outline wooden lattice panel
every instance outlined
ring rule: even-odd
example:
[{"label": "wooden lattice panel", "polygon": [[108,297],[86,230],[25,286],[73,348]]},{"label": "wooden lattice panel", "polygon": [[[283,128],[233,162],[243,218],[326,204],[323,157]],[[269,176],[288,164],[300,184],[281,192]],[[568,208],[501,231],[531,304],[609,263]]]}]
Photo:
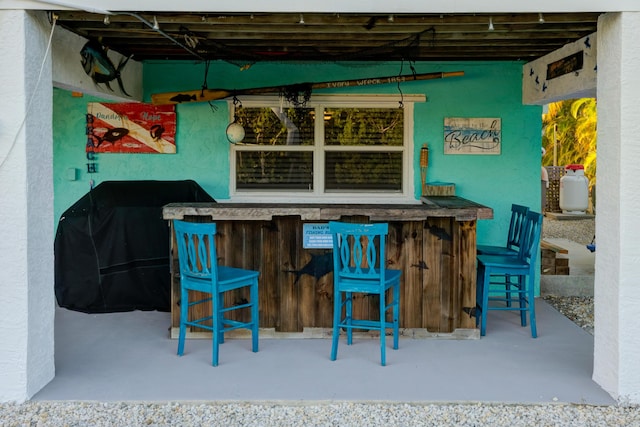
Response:
[{"label": "wooden lattice panel", "polygon": [[562,212],[559,205],[560,193],[560,181],[561,177],[565,174],[565,169],[561,166],[548,166],[544,168],[547,170],[549,181],[549,186],[546,192],[546,201],[545,212]]}]

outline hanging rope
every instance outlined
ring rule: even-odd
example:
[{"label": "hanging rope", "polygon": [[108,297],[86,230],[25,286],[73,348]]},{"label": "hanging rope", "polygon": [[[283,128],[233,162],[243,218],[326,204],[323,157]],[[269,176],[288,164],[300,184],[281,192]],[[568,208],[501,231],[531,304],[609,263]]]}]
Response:
[{"label": "hanging rope", "polygon": [[204,91],[208,89],[208,83],[207,83],[209,67],[210,65],[210,61],[208,60],[205,61],[205,65],[204,80],[202,86],[201,97],[205,96],[204,95]]},{"label": "hanging rope", "polygon": [[237,110],[241,108],[242,108],[242,104],[240,100],[238,99],[236,95],[233,96],[234,114],[234,122],[237,122]]},{"label": "hanging rope", "polygon": [[[208,90],[208,75],[210,64],[210,60],[206,60],[205,63],[205,67],[204,78],[203,83],[201,87],[201,98],[204,98],[204,94],[205,90]],[[216,113],[218,108],[213,104],[211,100],[207,100],[208,103],[212,112],[212,113]]]},{"label": "hanging rope", "polygon": [[[397,83],[397,87],[400,94],[399,108],[402,109],[404,108],[403,99],[403,93],[400,84],[400,78],[398,78]],[[401,60],[399,73],[398,74],[399,77],[402,76],[403,70],[403,66],[404,60]]]},{"label": "hanging rope", "polygon": [[[403,69],[404,59],[402,59],[400,65],[400,69],[398,74],[397,85],[398,90],[401,98],[399,102],[399,107],[400,109],[404,108],[403,99],[403,93],[401,87],[401,78],[403,73]],[[409,64],[414,80],[416,79],[417,73],[414,66],[415,61],[413,60],[408,60]]]}]

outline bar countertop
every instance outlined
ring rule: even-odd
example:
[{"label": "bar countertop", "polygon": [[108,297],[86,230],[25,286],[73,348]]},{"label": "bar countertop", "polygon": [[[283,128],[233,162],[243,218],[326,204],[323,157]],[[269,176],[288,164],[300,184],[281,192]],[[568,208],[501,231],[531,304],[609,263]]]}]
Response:
[{"label": "bar countertop", "polygon": [[186,216],[209,216],[216,220],[270,220],[275,216],[300,216],[302,221],[322,221],[337,220],[346,215],[366,215],[373,221],[403,221],[420,220],[429,217],[454,217],[458,221],[467,221],[493,218],[493,210],[488,207],[457,196],[430,196],[421,198],[422,203],[410,204],[350,204],[338,203],[334,204],[288,203],[172,203],[163,206],[163,218],[167,220],[182,219]]}]

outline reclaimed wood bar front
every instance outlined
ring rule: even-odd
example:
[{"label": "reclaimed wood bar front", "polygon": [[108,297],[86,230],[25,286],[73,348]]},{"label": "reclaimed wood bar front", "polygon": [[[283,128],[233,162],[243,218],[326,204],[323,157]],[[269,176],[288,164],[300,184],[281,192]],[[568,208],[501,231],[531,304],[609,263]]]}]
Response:
[{"label": "reclaimed wood bar front", "polygon": [[[171,222],[176,219],[202,222],[215,221],[218,228],[217,242],[219,264],[251,269],[260,271],[259,286],[260,328],[273,328],[276,332],[301,333],[307,328],[332,328],[333,282],[331,249],[303,249],[303,223],[321,224],[333,220],[353,222],[389,222],[386,263],[387,267],[402,270],[400,327],[407,329],[422,329],[432,333],[451,333],[458,329],[475,329],[475,321],[464,309],[475,307],[476,220],[493,218],[492,209],[455,196],[424,197],[421,204],[307,204],[231,203],[173,203],[163,207],[163,218]],[[179,326],[179,269],[172,226],[171,262],[172,292],[172,332]],[[354,301],[354,317],[379,311],[375,297],[364,296]],[[249,296],[234,294],[227,296],[226,304],[239,302]],[[202,316],[207,313],[193,313]]]}]

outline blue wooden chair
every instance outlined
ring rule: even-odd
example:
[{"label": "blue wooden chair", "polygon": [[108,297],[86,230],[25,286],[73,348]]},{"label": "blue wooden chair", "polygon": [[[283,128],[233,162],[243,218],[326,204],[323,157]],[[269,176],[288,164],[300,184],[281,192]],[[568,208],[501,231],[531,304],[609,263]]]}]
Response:
[{"label": "blue wooden chair", "polygon": [[[511,209],[511,217],[505,245],[477,245],[476,250],[477,255],[496,255],[517,256],[522,236],[523,223],[529,208],[525,206],[516,204],[512,204]],[[498,282],[492,282],[492,284],[502,284],[507,290],[511,285],[511,279],[508,274],[502,277],[505,280]],[[507,307],[511,305],[511,301],[509,297],[511,294],[507,292],[505,295]]]},{"label": "blue wooden chair", "polygon": [[[212,331],[213,349],[212,362],[213,366],[218,366],[219,344],[224,342],[224,333],[235,329],[244,328],[252,330],[252,352],[258,352],[259,309],[258,304],[258,271],[217,265],[217,255],[215,243],[216,223],[197,223],[174,220],[174,226],[178,249],[181,288],[179,341],[177,354],[181,356],[184,350],[184,344],[187,326],[197,327]],[[250,301],[243,300],[240,304],[224,307],[224,292],[248,287]],[[189,307],[211,301],[212,315],[189,321]],[[246,308],[250,309],[250,321],[233,320],[227,317],[230,312]],[[189,301],[190,291],[198,291],[211,296],[194,301]]]},{"label": "blue wooden chair", "polygon": [[[522,225],[522,238],[517,256],[505,255],[477,255],[476,325],[480,324],[480,332],[483,337],[486,332],[487,314],[488,310],[514,310],[520,312],[522,327],[527,326],[526,312],[529,312],[532,338],[537,338],[537,331],[535,317],[535,297],[534,283],[536,260],[538,252],[542,225],[542,215],[529,210]],[[501,277],[505,280],[497,283],[503,284],[498,291],[493,290],[491,281],[497,277]],[[507,276],[515,278],[515,282],[510,282],[510,286],[503,288]],[[496,300],[505,303],[500,305],[495,305]],[[510,303],[517,300],[517,305]],[[490,306],[490,301],[495,303]]]},{"label": "blue wooden chair", "polygon": [[478,255],[517,255],[521,239],[522,229],[523,222],[529,209],[528,207],[516,204],[512,204],[511,209],[511,217],[505,246],[497,245],[477,245],[476,251]]},{"label": "blue wooden chair", "polygon": [[[347,344],[352,345],[353,329],[380,330],[381,365],[386,366],[386,328],[393,328],[393,348],[398,349],[399,330],[400,270],[390,270],[385,267],[385,242],[388,231],[388,223],[362,224],[335,222],[330,222],[329,226],[333,241],[334,281],[334,312],[331,359],[336,361],[340,329],[345,329],[347,336]],[[354,293],[379,296],[379,319],[353,319],[352,297]],[[387,292],[391,288],[392,301],[387,303]],[[391,310],[391,321],[386,321],[387,310]]]}]

